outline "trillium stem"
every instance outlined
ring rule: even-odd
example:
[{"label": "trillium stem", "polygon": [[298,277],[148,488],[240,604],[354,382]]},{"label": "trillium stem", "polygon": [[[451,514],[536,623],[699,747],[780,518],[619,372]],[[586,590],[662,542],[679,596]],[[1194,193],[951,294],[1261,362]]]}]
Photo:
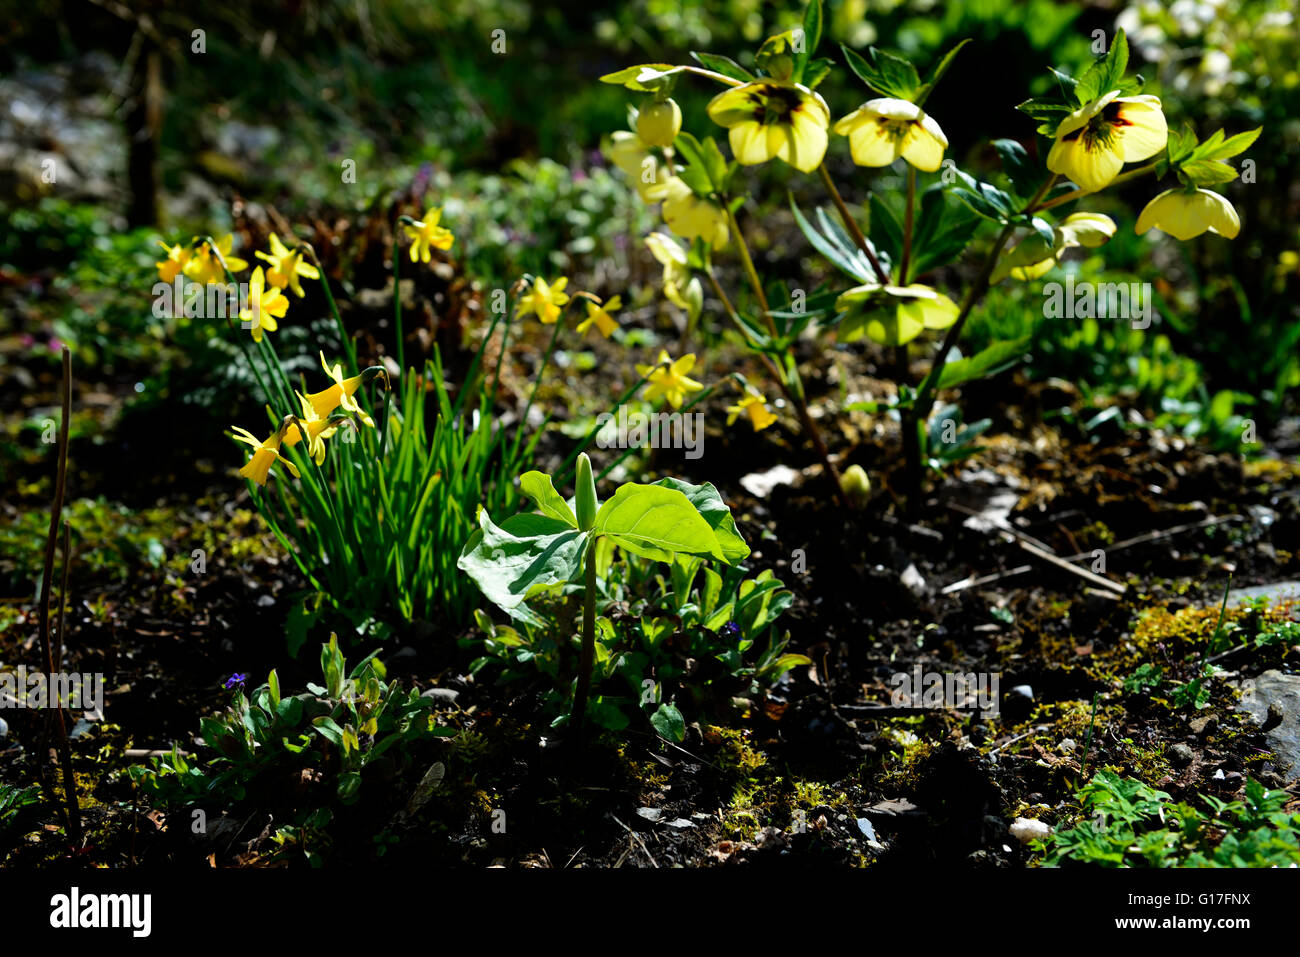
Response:
[{"label": "trillium stem", "polygon": [[578,748],[584,745],[585,715],[590,689],[594,657],[595,633],[595,613],[597,581],[596,566],[596,542],[594,537],[588,541],[585,559],[585,579],[582,641],[571,722]]},{"label": "trillium stem", "polygon": [[882,285],[889,285],[889,277],[848,208],[824,163],[817,168],[820,176],[844,224],[860,250],[866,255]]},{"label": "trillium stem", "polygon": [[[54,560],[64,500],[66,496],[67,468],[71,398],[71,358],[69,350],[65,345],[62,350],[62,413],[59,434],[56,481],[45,548],[39,607],[39,629],[46,670],[52,682],[61,664],[61,653],[57,665],[50,630],[50,595],[54,569]],[[57,744],[63,780],[64,802],[70,844],[75,847],[81,844],[82,832],[74,772],[72,766],[62,699],[54,703],[54,718],[59,736]],[[60,596],[60,621],[62,621],[66,590],[68,554],[68,538],[65,527],[62,579],[64,583]],[[63,636],[61,628],[56,640],[62,642]],[[43,766],[44,756],[38,755],[38,760]]]}]

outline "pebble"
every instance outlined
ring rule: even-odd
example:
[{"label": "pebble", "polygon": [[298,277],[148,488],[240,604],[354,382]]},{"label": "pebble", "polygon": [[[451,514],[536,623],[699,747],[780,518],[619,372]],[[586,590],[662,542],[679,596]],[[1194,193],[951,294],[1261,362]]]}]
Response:
[{"label": "pebble", "polygon": [[6,722],[0,717],[0,740],[7,736],[8,732],[8,726]]},{"label": "pebble", "polygon": [[1193,750],[1186,744],[1182,743],[1178,743],[1169,748],[1168,755],[1171,764],[1175,767],[1182,768],[1191,764],[1195,756]]},{"label": "pebble", "polygon": [[433,700],[443,704],[449,705],[454,704],[459,696],[459,692],[453,689],[439,688],[434,687],[427,690],[422,693],[421,697]]}]

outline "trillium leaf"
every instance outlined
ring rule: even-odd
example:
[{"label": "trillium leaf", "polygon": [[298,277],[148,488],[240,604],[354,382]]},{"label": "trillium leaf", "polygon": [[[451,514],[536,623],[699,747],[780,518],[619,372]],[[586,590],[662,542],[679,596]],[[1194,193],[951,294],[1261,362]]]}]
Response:
[{"label": "trillium leaf", "polygon": [[577,520],[573,511],[554,488],[552,477],[534,469],[520,476],[520,486],[525,495],[532,499],[538,511],[547,516],[563,522],[573,528],[578,528]]},{"label": "trillium leaf", "polygon": [[669,562],[675,553],[709,556],[725,561],[725,556],[711,527],[682,492],[661,486],[627,483],[619,488],[599,509],[593,529],[595,533],[605,535],[627,551],[654,560]]},{"label": "trillium leaf", "polygon": [[651,724],[660,735],[671,742],[682,742],[685,738],[685,721],[679,710],[674,705],[663,702],[651,717]]},{"label": "trillium leaf", "polygon": [[670,477],[659,480],[654,485],[675,490],[682,493],[712,529],[725,562],[731,566],[749,556],[750,549],[738,532],[732,515],[715,486],[710,483],[695,485]]},{"label": "trillium leaf", "polygon": [[557,519],[530,513],[513,516],[498,526],[493,523],[485,510],[480,510],[480,528],[469,539],[456,565],[472,578],[486,597],[513,618],[533,624],[543,623],[524,602],[529,595],[544,588],[575,580],[580,574],[589,536]]}]

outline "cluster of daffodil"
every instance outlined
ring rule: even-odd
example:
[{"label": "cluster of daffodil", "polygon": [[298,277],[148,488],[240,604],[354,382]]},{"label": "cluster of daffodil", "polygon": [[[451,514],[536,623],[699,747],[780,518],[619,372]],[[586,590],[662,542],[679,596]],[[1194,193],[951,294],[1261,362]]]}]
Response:
[{"label": "cluster of daffodil", "polygon": [[[334,436],[341,424],[354,417],[373,429],[373,422],[354,397],[359,387],[384,372],[379,366],[345,379],[341,363],[331,366],[320,352],[321,365],[332,384],[318,393],[304,394],[293,389],[268,342],[264,342],[265,333],[276,331],[290,304],[286,289],[300,299],[306,296],[300,280],[322,278],[318,266],[304,260],[304,247],[288,248],[276,233],[269,237],[269,251],[254,252],[267,266],[256,265],[248,281],[248,294],[239,301],[238,317],[262,351],[262,370],[249,355],[250,364],[266,394],[280,405],[292,400],[297,408],[284,409],[277,428],[264,441],[241,427],[232,427],[235,439],[254,448],[250,457],[238,474],[263,487],[274,464],[281,463],[296,478],[301,477],[298,467],[281,453],[281,447],[292,447],[306,439],[308,455],[319,466],[325,461],[326,440]],[[162,244],[168,257],[156,264],[161,279],[169,284],[182,275],[196,283],[236,286],[235,275],[248,269],[251,263],[232,254],[232,235],[217,240],[210,237],[193,237],[188,243]]]},{"label": "cluster of daffodil", "polygon": [[[1058,72],[1063,98],[1031,100],[1019,105],[1051,140],[1043,163],[1016,141],[997,141],[1011,191],[976,180],[945,161],[949,140],[924,105],[965,41],[946,53],[924,80],[910,61],[874,48],[865,56],[841,47],[850,68],[876,95],[836,119],[817,89],[835,63],[815,56],[822,32],[821,0],[811,0],[800,26],[770,38],[758,50],[753,71],[722,55],[695,53],[697,65],[643,64],[601,78],[646,96],[630,130],[613,134],[606,155],[632,179],[643,201],[661,203],[664,224],[678,238],[656,231],[645,241],[664,268],[664,296],[690,310],[692,303],[683,292],[705,274],[727,313],[793,404],[833,480],[837,474],[805,406],[790,347],[815,316],[836,329],[842,343],[864,336],[898,350],[900,412],[909,467],[909,501],[918,490],[926,421],[946,362],[964,323],[991,281],[1038,278],[1057,265],[1066,249],[1101,246],[1115,233],[1115,222],[1101,213],[1078,211],[1052,223],[1044,213],[1139,176],[1174,174],[1182,185],[1156,195],[1136,219],[1137,233],[1158,229],[1182,241],[1210,231],[1232,239],[1240,225],[1230,201],[1207,186],[1233,181],[1237,174],[1224,160],[1247,149],[1259,131],[1225,137],[1221,130],[1201,144],[1193,133],[1169,133],[1159,98],[1141,93],[1142,77],[1127,76],[1128,46],[1120,30],[1107,51],[1078,80]],[[857,284],[835,296],[833,308],[772,308],[735,216],[745,199],[732,188],[737,168],[773,160],[820,177],[844,228],[819,211],[817,228],[795,207],[795,219],[816,248]],[[902,159],[907,181],[899,215],[892,197],[872,197],[871,239],[859,227],[824,163],[833,135],[843,137],[855,166],[883,169]],[[915,278],[957,257],[971,241],[982,219],[1003,227],[977,279],[959,302]],[[726,87],[707,104],[707,115],[726,132],[734,162],[727,161],[711,137],[697,138],[681,129],[681,111],[670,94],[685,75],[703,76]],[[739,310],[716,280],[711,256],[733,245],[751,286],[756,310]],[[929,374],[916,390],[906,384],[906,345],[926,331],[946,332]],[[917,175],[943,170],[942,174],[917,204]]]}]

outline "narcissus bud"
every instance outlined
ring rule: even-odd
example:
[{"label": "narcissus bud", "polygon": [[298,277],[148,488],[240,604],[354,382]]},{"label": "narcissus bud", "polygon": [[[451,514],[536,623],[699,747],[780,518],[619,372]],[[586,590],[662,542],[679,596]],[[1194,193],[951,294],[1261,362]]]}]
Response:
[{"label": "narcissus bud", "polygon": [[856,503],[863,503],[868,500],[871,490],[871,483],[868,476],[861,466],[856,464],[851,466],[842,473],[840,479],[841,488],[849,499]]},{"label": "narcissus bud", "polygon": [[636,120],[637,134],[646,146],[662,147],[671,146],[680,130],[682,121],[680,107],[670,98],[662,101],[656,100],[646,105],[639,113]]},{"label": "narcissus bud", "polygon": [[590,530],[594,524],[597,508],[596,493],[590,460],[586,453],[581,453],[577,458],[575,484],[575,497],[576,513],[579,529],[584,532]]}]

